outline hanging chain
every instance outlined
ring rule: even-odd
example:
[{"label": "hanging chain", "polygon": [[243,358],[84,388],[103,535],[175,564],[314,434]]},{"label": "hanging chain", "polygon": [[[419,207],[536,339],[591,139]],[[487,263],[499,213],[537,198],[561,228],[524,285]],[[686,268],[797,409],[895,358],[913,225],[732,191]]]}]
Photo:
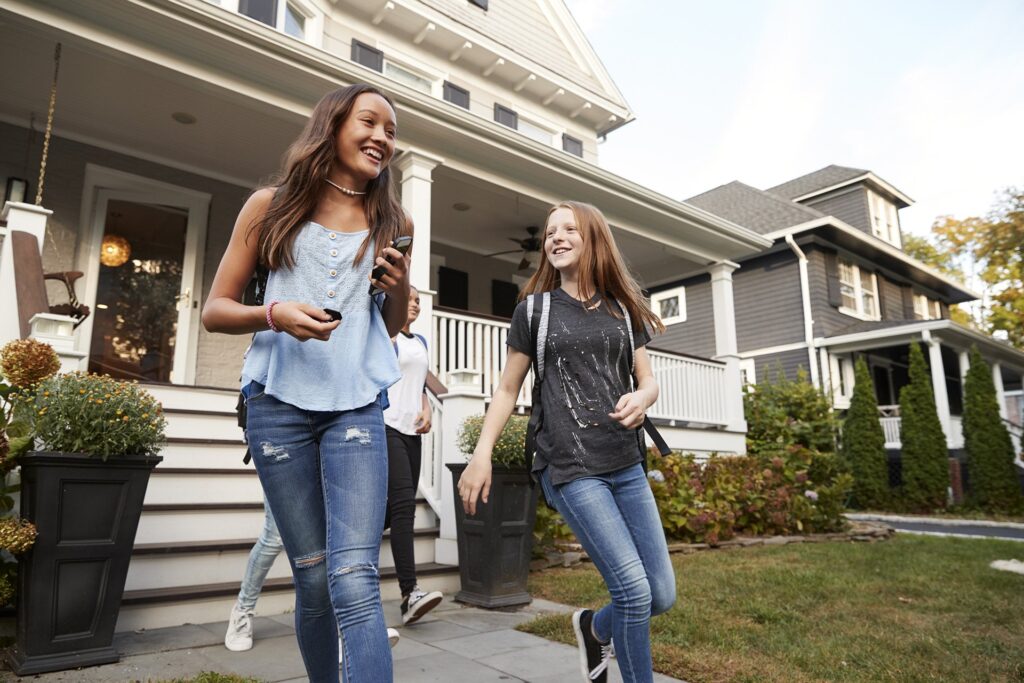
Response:
[{"label": "hanging chain", "polygon": [[55,47],[54,60],[54,69],[53,80],[51,86],[47,119],[45,131],[42,155],[40,165],[39,179],[35,203],[38,206],[42,204],[46,168],[54,114],[61,52],[61,43],[58,42]]}]

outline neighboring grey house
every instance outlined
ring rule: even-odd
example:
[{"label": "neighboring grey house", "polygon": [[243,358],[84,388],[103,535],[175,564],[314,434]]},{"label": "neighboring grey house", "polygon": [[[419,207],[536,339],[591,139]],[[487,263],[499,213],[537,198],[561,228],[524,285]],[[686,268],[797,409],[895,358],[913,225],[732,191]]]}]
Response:
[{"label": "neighboring grey house", "polygon": [[[740,261],[733,277],[737,345],[746,382],[762,381],[780,371],[791,377],[803,366],[814,384],[831,392],[836,409],[848,408],[854,378],[853,363],[857,355],[865,355],[872,372],[889,449],[899,448],[899,391],[907,382],[909,343],[915,340],[925,342],[939,414],[952,449],[961,449],[962,379],[967,368],[967,351],[975,344],[992,368],[1002,410],[1007,418],[1005,392],[1020,390],[1024,373],[1024,353],[1000,341],[949,320],[949,305],[978,299],[976,292],[903,253],[898,211],[913,202],[907,195],[871,171],[832,165],[763,191],[736,180],[688,199],[688,203],[773,239],[772,247]],[[714,324],[709,273],[651,288],[652,303],[669,329],[653,343],[659,349],[713,356]],[[1013,424],[1012,430],[1019,446],[1019,427]]]}]

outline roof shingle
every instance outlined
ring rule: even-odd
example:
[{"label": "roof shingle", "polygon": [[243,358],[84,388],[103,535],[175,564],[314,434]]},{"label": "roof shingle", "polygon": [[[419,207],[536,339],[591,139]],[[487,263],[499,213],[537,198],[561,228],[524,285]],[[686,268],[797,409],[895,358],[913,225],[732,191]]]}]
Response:
[{"label": "roof shingle", "polygon": [[737,181],[734,181],[685,200],[685,202],[759,233],[764,234],[826,216],[823,213]]},{"label": "roof shingle", "polygon": [[867,174],[868,170],[839,166],[833,164],[813,172],[786,182],[768,189],[767,191],[791,200],[815,191],[830,187]]}]

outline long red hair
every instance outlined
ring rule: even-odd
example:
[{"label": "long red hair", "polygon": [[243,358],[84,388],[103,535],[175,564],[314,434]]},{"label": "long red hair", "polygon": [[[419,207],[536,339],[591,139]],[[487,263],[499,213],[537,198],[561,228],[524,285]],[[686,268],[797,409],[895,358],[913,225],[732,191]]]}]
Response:
[{"label": "long red hair", "polygon": [[[600,210],[589,204],[573,201],[561,201],[548,210],[548,221],[555,211],[566,208],[572,212],[583,243],[583,249],[579,263],[579,273],[590,275],[579,279],[579,296],[587,302],[596,294],[600,296],[602,303],[613,317],[622,317],[618,307],[611,305],[611,299],[617,300],[628,312],[635,332],[645,326],[661,334],[665,329],[659,317],[655,315],[647,303],[640,287],[627,268],[606,220]],[[552,291],[561,285],[560,275],[545,256],[541,259],[540,266],[521,291],[520,299],[539,292]]]}]

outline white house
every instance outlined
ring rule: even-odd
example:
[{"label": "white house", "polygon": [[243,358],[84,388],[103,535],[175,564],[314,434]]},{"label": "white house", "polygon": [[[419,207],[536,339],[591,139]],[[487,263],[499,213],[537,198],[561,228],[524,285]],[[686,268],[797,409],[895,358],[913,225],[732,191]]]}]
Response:
[{"label": "white house", "polygon": [[[351,82],[372,82],[393,96],[398,109],[401,200],[416,222],[412,278],[424,301],[418,331],[428,336],[436,377],[434,437],[426,456],[417,521],[417,553],[425,583],[452,586],[454,526],[450,484],[441,474],[443,461],[461,458],[453,442],[460,417],[481,410],[501,369],[508,315],[526,266],[536,262],[528,228],[541,225],[548,205],[566,197],[594,203],[606,213],[632,269],[647,288],[709,272],[713,294],[714,358],[653,352],[663,396],[653,411],[673,446],[699,452],[742,452],[744,431],[731,280],[736,261],[769,247],[768,238],[605,171],[597,165],[599,141],[635,116],[561,0],[6,0],[0,8],[0,63],[6,65],[0,101],[0,171],[13,198],[31,202],[43,181],[42,204],[7,203],[0,258],[0,338],[38,335],[59,345],[67,365],[139,379],[164,402],[170,423],[165,459],[150,482],[119,629],[217,619],[226,615],[263,513],[257,478],[241,463],[242,445],[232,416],[245,337],[208,334],[199,325],[199,311],[242,202],[277,168],[281,155],[323,93]],[[21,229],[39,236],[45,271],[82,271],[76,293],[93,314],[73,332],[61,317],[31,316],[40,310],[10,294],[18,288],[11,235]],[[282,559],[274,568],[259,611],[269,613],[291,608],[288,566]],[[662,297],[657,309],[669,318],[686,302]],[[42,181],[41,158],[52,100],[52,124]],[[60,286],[49,284],[50,304],[67,300]],[[385,577],[391,558],[386,548],[380,558]]]}]

